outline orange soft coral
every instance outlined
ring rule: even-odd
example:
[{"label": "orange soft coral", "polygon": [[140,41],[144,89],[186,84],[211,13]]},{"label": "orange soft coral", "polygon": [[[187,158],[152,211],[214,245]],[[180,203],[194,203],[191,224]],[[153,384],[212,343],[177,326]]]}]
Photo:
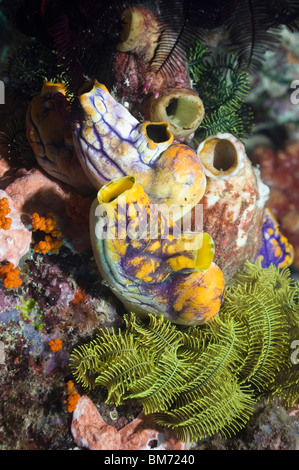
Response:
[{"label": "orange soft coral", "polygon": [[58,250],[62,245],[63,241],[58,238],[62,236],[62,232],[58,230],[57,225],[56,216],[52,213],[48,213],[46,217],[42,217],[37,213],[32,213],[32,230],[35,231],[39,230],[49,234],[45,236],[45,240],[39,241],[34,247],[34,252],[40,252],[44,254],[49,252],[53,254],[57,254]]},{"label": "orange soft coral", "polygon": [[70,414],[71,413],[76,409],[80,396],[78,393],[74,392],[68,397],[67,402],[67,410]]},{"label": "orange soft coral", "polygon": [[21,286],[22,282],[22,281],[19,277],[20,271],[18,268],[14,268],[14,264],[10,263],[1,267],[0,268],[0,278],[3,279],[3,284],[5,288],[10,289],[15,289]]},{"label": "orange soft coral", "polygon": [[54,214],[52,213],[48,213],[46,217],[40,217],[38,213],[33,213],[32,216],[32,227],[33,231],[35,231],[39,230],[44,232],[48,234],[52,234],[52,236],[61,236],[61,231],[60,233],[57,229],[57,222]]},{"label": "orange soft coral", "polygon": [[53,340],[49,341],[49,343],[48,344],[52,352],[56,352],[62,349],[62,341],[60,339],[56,338]]},{"label": "orange soft coral", "polygon": [[8,204],[8,199],[4,197],[5,198],[0,199],[0,229],[9,230],[11,226],[12,221],[11,218],[6,217],[11,211]]},{"label": "orange soft coral", "polygon": [[71,413],[75,410],[79,400],[80,396],[75,390],[74,388],[74,384],[70,379],[67,383],[67,392],[69,396],[68,395],[67,404],[67,410],[70,414]]},{"label": "orange soft coral", "polygon": [[50,235],[46,235],[44,240],[39,242],[34,246],[34,250],[36,253],[40,252],[44,254],[49,252],[53,254],[57,254],[58,250],[62,245],[63,244],[62,240],[56,239],[51,237]]}]

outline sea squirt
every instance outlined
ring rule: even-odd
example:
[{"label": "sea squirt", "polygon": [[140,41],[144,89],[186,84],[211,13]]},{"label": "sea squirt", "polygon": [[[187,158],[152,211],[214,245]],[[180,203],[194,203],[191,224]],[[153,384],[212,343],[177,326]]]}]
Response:
[{"label": "sea squirt", "polygon": [[203,166],[195,152],[187,145],[173,142],[173,137],[167,122],[156,122],[146,121],[141,123],[123,106],[112,97],[105,86],[94,80],[82,86],[78,98],[81,107],[77,118],[74,118],[73,125],[74,130],[73,135],[78,157],[86,174],[94,186],[98,189],[112,180],[128,176],[135,176],[136,180],[144,189],[153,203],[170,205],[174,204],[183,205],[183,213],[188,211],[199,202],[203,195],[206,187],[206,179]]},{"label": "sea squirt", "polygon": [[91,208],[90,219],[90,229],[93,252],[101,275],[115,295],[120,299],[128,311],[132,311],[144,318],[150,313],[163,316],[174,323],[192,325],[211,320],[219,312],[224,292],[224,277],[218,266],[213,262],[214,244],[208,233],[185,233],[178,235],[178,228],[171,218],[164,215],[162,211],[158,214],[158,207],[151,204],[151,200],[142,187],[133,177],[124,177],[110,182],[101,189]]},{"label": "sea squirt", "polygon": [[218,133],[207,138],[199,145],[197,153],[203,165],[207,180],[206,191],[200,203],[203,210],[203,230],[209,233],[215,242],[215,262],[222,270],[227,281],[242,267],[246,260],[253,262],[262,244],[262,229],[265,204],[269,196],[269,187],[263,183],[258,168],[253,166],[246,154],[244,146],[236,137],[228,133]]},{"label": "sea squirt", "polygon": [[26,131],[28,141],[36,157],[38,163],[43,170],[50,175],[74,188],[79,192],[83,194],[89,194],[94,189],[90,181],[86,176],[79,162],[74,148],[70,120],[70,104],[66,97],[66,85],[59,83],[44,82],[40,95],[34,97],[31,101],[27,110],[26,117]]}]

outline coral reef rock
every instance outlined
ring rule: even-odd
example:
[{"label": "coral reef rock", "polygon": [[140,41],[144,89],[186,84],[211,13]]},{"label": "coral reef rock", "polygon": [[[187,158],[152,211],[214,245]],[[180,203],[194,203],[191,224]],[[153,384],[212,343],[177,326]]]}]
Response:
[{"label": "coral reef rock", "polygon": [[174,432],[166,430],[156,424],[150,414],[146,417],[142,411],[134,420],[118,431],[115,427],[106,423],[102,418],[96,407],[87,396],[81,396],[73,415],[71,427],[71,431],[74,438],[78,445],[93,450],[185,450],[185,444],[177,440]]},{"label": "coral reef rock", "polygon": [[26,228],[22,222],[21,217],[21,213],[18,208],[15,207],[13,199],[4,191],[0,189],[0,201],[6,197],[10,211],[8,216],[11,221],[11,224],[9,229],[0,228],[0,262],[6,261],[13,264],[15,267],[19,265],[20,259],[29,252],[32,236],[31,232]]},{"label": "coral reef rock", "polygon": [[[82,217],[81,223],[67,216],[67,205],[72,195],[78,194],[67,185],[52,178],[37,167],[30,170],[21,169],[14,172],[7,172],[2,179],[0,183],[1,189],[4,189],[11,199],[16,210],[20,212],[22,220],[26,226],[30,226],[32,221],[32,214],[36,212],[43,216],[50,211],[55,214],[58,221],[58,227],[62,232],[65,239],[72,247],[75,252],[84,251],[90,247],[90,243],[88,225],[84,224],[84,218]],[[75,215],[75,207],[70,209],[73,213],[69,215]]]}]

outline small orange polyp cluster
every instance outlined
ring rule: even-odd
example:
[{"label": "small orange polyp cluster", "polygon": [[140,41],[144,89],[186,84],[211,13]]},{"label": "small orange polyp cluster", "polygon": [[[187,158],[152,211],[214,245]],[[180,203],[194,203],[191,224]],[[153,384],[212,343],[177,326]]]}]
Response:
[{"label": "small orange polyp cluster", "polygon": [[4,198],[0,199],[0,229],[9,230],[11,226],[12,220],[11,218],[6,217],[11,211],[8,204],[8,200],[5,196]]},{"label": "small orange polyp cluster", "polygon": [[52,213],[48,213],[46,217],[40,217],[38,213],[33,213],[32,218],[32,227],[33,231],[35,231],[39,230],[52,235],[53,237],[57,237],[61,236],[61,232],[57,229],[57,222],[54,214]]},{"label": "small orange polyp cluster", "polygon": [[62,240],[52,238],[50,235],[46,235],[44,240],[39,242],[34,246],[34,250],[36,253],[40,252],[44,254],[49,252],[56,255],[59,249],[62,245],[63,244]]},{"label": "small orange polyp cluster", "polygon": [[69,396],[68,395],[67,404],[67,410],[70,414],[71,413],[75,410],[79,400],[80,396],[75,390],[74,388],[74,384],[70,379],[67,383],[67,392]]},{"label": "small orange polyp cluster", "polygon": [[57,227],[57,222],[54,213],[48,213],[46,217],[42,217],[37,213],[33,213],[32,218],[32,230],[35,231],[39,230],[49,234],[45,236],[45,240],[40,241],[34,246],[34,250],[36,253],[40,252],[44,254],[49,252],[55,255],[64,242],[58,238],[62,236],[61,230],[60,232]]},{"label": "small orange polyp cluster", "polygon": [[1,267],[0,268],[0,278],[3,279],[3,284],[5,288],[10,289],[16,289],[22,285],[22,281],[19,276],[20,272],[19,268],[14,268],[14,263],[10,263]]},{"label": "small orange polyp cluster", "polygon": [[48,344],[52,352],[56,352],[62,349],[62,341],[60,339],[56,338],[53,340],[49,341],[49,343]]}]

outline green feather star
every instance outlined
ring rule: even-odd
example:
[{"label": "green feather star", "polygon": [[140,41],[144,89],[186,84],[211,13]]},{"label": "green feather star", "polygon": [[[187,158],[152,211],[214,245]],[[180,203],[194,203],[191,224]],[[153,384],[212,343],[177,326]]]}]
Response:
[{"label": "green feather star", "polygon": [[207,49],[198,43],[189,51],[188,60],[189,72],[195,89],[198,93],[203,102],[205,109],[205,116],[201,124],[195,134],[195,140],[197,143],[218,132],[234,134],[239,139],[250,134],[253,123],[253,112],[251,108],[245,101],[250,90],[249,75],[240,65],[238,59],[232,55],[226,54],[212,58]]},{"label": "green feather star", "polygon": [[265,270],[259,265],[246,262],[244,269],[235,276],[234,281],[227,289],[225,300],[218,316],[211,322],[201,326],[187,328],[175,325],[161,317],[149,316],[148,321],[141,320],[133,313],[125,315],[126,329],[117,331],[104,330],[95,339],[86,345],[79,346],[72,352],[70,365],[75,378],[84,387],[90,389],[99,386],[107,390],[107,403],[120,405],[133,398],[141,403],[146,414],[153,414],[158,424],[176,430],[179,439],[194,441],[219,432],[226,437],[231,436],[245,426],[253,412],[255,403],[263,396],[278,396],[288,404],[295,403],[299,397],[299,366],[290,361],[291,342],[295,331],[299,332],[299,303],[298,284],[291,278],[288,269],[280,270],[273,266]]}]

